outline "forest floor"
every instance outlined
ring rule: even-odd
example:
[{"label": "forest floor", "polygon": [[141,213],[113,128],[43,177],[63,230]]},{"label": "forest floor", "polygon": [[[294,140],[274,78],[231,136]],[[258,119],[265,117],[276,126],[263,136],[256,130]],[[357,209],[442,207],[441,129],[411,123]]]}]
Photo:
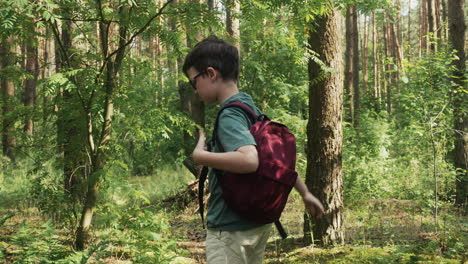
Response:
[{"label": "forest floor", "polygon": [[[267,246],[264,264],[285,263],[383,263],[468,263],[467,243],[468,239],[468,219],[460,214],[448,208],[439,209],[438,230],[435,229],[434,217],[429,215],[423,210],[421,205],[413,201],[392,199],[384,200],[368,200],[359,205],[353,205],[353,209],[345,209],[344,215],[345,229],[345,244],[328,248],[322,248],[312,245],[304,246],[302,241],[303,215],[303,207],[297,195],[292,195],[282,217],[282,223],[289,234],[287,240],[282,240],[274,229]],[[191,261],[186,263],[206,263],[204,245],[205,232],[202,228],[200,217],[195,203],[176,215],[171,222],[173,234],[179,237],[179,245],[189,251]]]},{"label": "forest floor", "polygon": [[[293,192],[282,217],[282,222],[290,237],[282,241],[274,230],[268,243],[264,264],[283,263],[373,263],[468,263],[467,245],[468,241],[468,219],[455,210],[448,204],[440,206],[437,226],[431,210],[416,201],[390,199],[386,200],[369,200],[346,206],[344,212],[345,234],[345,244],[323,249],[314,245],[304,246],[302,242],[303,206],[297,193]],[[113,249],[109,251],[109,244],[97,250],[87,262],[51,262],[46,259],[58,259],[60,254],[66,257],[73,253],[71,249],[72,233],[69,229],[57,229],[46,221],[34,207],[18,212],[12,217],[5,217],[13,211],[0,204],[0,222],[5,219],[0,225],[0,263],[110,263],[114,264],[133,263],[130,259],[127,245],[121,241],[110,245]],[[182,209],[174,209],[161,212],[168,220],[170,241],[175,241],[178,248],[182,248],[171,263],[178,264],[190,263],[195,264],[206,264],[204,244],[205,235],[197,209],[196,201],[193,201]],[[95,230],[94,236],[103,230]],[[115,242],[116,238],[109,239]],[[96,245],[100,241],[94,241]],[[38,259],[39,255],[43,260]]]}]

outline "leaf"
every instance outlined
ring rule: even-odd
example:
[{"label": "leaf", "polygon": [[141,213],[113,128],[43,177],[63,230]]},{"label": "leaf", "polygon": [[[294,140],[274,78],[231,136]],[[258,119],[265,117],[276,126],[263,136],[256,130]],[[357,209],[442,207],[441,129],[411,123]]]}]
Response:
[{"label": "leaf", "polygon": [[409,82],[408,77],[404,76],[402,78],[403,83],[408,84]]}]

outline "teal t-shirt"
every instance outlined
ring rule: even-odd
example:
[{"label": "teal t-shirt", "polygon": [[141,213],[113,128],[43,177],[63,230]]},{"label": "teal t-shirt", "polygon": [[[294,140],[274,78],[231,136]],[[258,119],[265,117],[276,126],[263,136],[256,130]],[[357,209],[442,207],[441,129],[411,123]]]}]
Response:
[{"label": "teal t-shirt", "polygon": [[[214,146],[214,152],[226,152],[235,151],[240,147],[247,145],[257,145],[249,129],[252,123],[242,109],[236,108],[227,108],[221,113],[217,130],[217,145]],[[210,230],[231,231],[238,231],[245,230],[262,226],[261,224],[254,223],[239,216],[227,206],[222,197],[222,190],[218,183],[217,177],[212,169],[210,170],[208,178],[209,182],[210,197],[208,202],[207,225]],[[238,93],[225,101],[221,107],[225,106],[229,103],[234,101],[241,102],[249,106],[258,116],[262,113],[255,105],[250,95],[243,93]],[[222,147],[219,146],[221,143]]]}]

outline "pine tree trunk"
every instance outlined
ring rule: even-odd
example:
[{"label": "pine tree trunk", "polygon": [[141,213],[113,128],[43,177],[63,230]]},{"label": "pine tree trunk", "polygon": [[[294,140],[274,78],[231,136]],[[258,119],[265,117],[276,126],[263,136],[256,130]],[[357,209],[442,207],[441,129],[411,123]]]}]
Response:
[{"label": "pine tree trunk", "polygon": [[384,24],[384,28],[383,32],[384,36],[385,50],[384,48],[385,55],[383,59],[384,65],[384,73],[383,71],[384,78],[383,83],[384,81],[385,88],[387,112],[389,115],[392,111],[392,93],[391,89],[392,85],[391,84],[392,80],[390,71],[391,67],[390,63],[387,59],[392,57],[391,54],[392,46],[391,35],[389,32],[389,24],[390,23],[386,22]]},{"label": "pine tree trunk", "polygon": [[436,34],[436,29],[435,31],[436,24],[434,12],[435,12],[434,7],[434,1],[436,0],[427,0],[427,6],[428,26],[428,32],[431,38],[430,39],[430,50],[432,51],[436,51],[436,43],[435,38],[437,37]]},{"label": "pine tree trunk", "polygon": [[[85,156],[82,150],[85,138],[80,129],[83,121],[82,113],[78,110],[81,106],[78,101],[77,96],[69,90],[61,89],[58,94],[57,115],[57,132],[58,150],[63,159],[63,169],[64,189],[66,194],[76,206],[82,198],[81,186],[84,180],[84,172]],[[70,21],[63,21],[61,28],[62,30],[59,38],[59,32],[55,32],[56,38],[56,66],[57,72],[65,72],[77,67],[76,63],[73,58],[71,51],[74,45],[71,33],[76,29],[76,25]],[[76,77],[71,76],[70,81],[77,85]],[[66,8],[62,11],[67,15],[70,11]]]},{"label": "pine tree trunk", "polygon": [[324,204],[326,211],[324,217],[314,222],[313,229],[307,214],[304,220],[304,242],[309,245],[312,241],[310,230],[312,229],[314,239],[322,246],[344,243],[342,180],[342,95],[343,89],[340,21],[341,16],[339,11],[335,10],[326,15],[320,16],[314,23],[317,29],[309,33],[309,42],[311,49],[319,55],[319,59],[328,67],[335,70],[324,74],[324,69],[313,60],[309,60],[308,69],[310,82],[309,91],[309,120],[307,128],[308,145],[307,152],[307,166],[306,185]]},{"label": "pine tree trunk", "polygon": [[233,45],[237,47],[239,54],[241,53],[240,42],[240,26],[239,17],[238,17],[240,13],[240,0],[226,0],[226,30],[228,34],[232,39]]},{"label": "pine tree trunk", "polygon": [[448,38],[449,33],[448,24],[447,9],[447,5],[446,0],[442,0],[441,2],[442,6],[442,37],[443,35],[442,39],[444,40],[448,40],[449,36]]},{"label": "pine tree trunk", "polygon": [[464,19],[464,0],[448,0],[448,7],[449,29],[449,40],[459,59],[453,62],[457,70],[453,74],[453,81],[457,87],[457,93],[453,93],[452,101],[454,106],[455,154],[454,165],[457,170],[456,185],[456,204],[459,206],[466,206],[467,201],[468,185],[468,120],[467,107],[468,97],[466,91],[466,72],[465,35],[466,27]]},{"label": "pine tree trunk", "polygon": [[359,64],[359,56],[360,58],[359,49],[359,42],[358,21],[358,17],[356,5],[352,6],[352,21],[353,27],[352,34],[353,32],[352,38],[353,46],[352,44],[353,50],[353,57],[352,61],[353,67],[353,109],[354,107],[353,124],[354,128],[359,129],[360,109],[360,98],[359,75],[360,71]]},{"label": "pine tree trunk", "polygon": [[[177,83],[177,85],[179,88],[178,93],[179,91],[180,103],[181,111],[189,115],[195,123],[202,127],[205,127],[205,107],[203,101],[199,97],[194,91],[190,84],[186,81]],[[189,48],[192,48],[197,42],[201,40],[201,32],[190,30],[193,32],[187,32],[187,44]],[[184,143],[185,147],[184,151],[190,160],[189,153],[191,153],[191,143],[195,139],[187,133],[184,133]],[[195,163],[186,161],[184,163],[190,171],[196,171],[199,169],[195,167]],[[178,62],[181,66],[183,63],[183,57],[178,58]],[[194,0],[198,3],[200,3],[199,0]],[[195,132],[194,135],[198,135]]]},{"label": "pine tree trunk", "polygon": [[378,70],[379,64],[379,57],[377,51],[377,32],[376,28],[375,11],[372,11],[372,39],[373,59],[373,78],[374,94],[374,98],[376,98],[380,106],[380,88],[379,75],[380,75]]},{"label": "pine tree trunk", "polygon": [[427,1],[429,0],[421,0],[420,3],[419,23],[420,25],[420,32],[419,39],[420,37],[419,53],[419,57],[421,57],[423,53],[427,53],[429,49],[428,40],[428,26],[427,5]]},{"label": "pine tree trunk", "polygon": [[352,7],[348,7],[347,9],[345,22],[346,26],[346,46],[344,58],[345,59],[344,82],[345,96],[344,101],[345,99],[345,121],[349,123],[353,123],[354,110],[353,107],[353,93],[352,89],[353,85],[353,43],[352,38],[353,34],[352,11]]},{"label": "pine tree trunk", "polygon": [[[15,149],[16,145],[15,126],[15,117],[11,114],[14,110],[15,86],[13,80],[8,78],[8,74],[4,74],[0,80],[2,95],[2,104],[3,102],[2,111],[3,120],[2,129],[2,137],[3,155],[9,158],[13,162],[15,162]],[[6,39],[2,39],[0,43],[0,66],[2,69],[6,67],[12,66],[14,62],[13,58],[14,52],[14,46],[13,42],[14,38],[11,36]]]},{"label": "pine tree trunk", "polygon": [[368,84],[369,80],[368,71],[368,45],[369,39],[368,41],[369,35],[369,24],[366,16],[365,15],[364,24],[364,33],[362,49],[362,61],[363,81],[363,94],[367,95],[371,94],[368,91]]},{"label": "pine tree trunk", "polygon": [[412,53],[411,33],[411,1],[413,0],[408,0],[408,16],[407,33],[407,48],[408,46],[407,56],[408,60],[410,60]]},{"label": "pine tree trunk", "polygon": [[38,49],[37,42],[35,38],[34,33],[35,27],[28,29],[32,31],[30,36],[28,40],[26,40],[26,72],[31,75],[25,82],[24,92],[23,99],[24,106],[30,108],[29,112],[32,114],[28,114],[24,124],[24,131],[27,135],[32,136],[34,129],[34,125],[32,117],[33,108],[36,102],[36,85],[38,77],[39,72],[38,65]]}]

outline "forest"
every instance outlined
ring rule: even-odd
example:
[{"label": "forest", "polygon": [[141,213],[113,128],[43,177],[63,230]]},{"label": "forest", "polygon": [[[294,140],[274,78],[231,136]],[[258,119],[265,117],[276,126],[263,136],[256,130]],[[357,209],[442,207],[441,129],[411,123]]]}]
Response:
[{"label": "forest", "polygon": [[259,108],[271,118],[288,126],[297,139],[297,171],[308,187],[324,203],[325,215],[319,220],[306,214],[299,194],[293,190],[281,220],[290,237],[283,240],[273,231],[267,245],[264,263],[467,263],[468,221],[467,215],[468,169],[468,97],[466,63],[466,38],[467,10],[462,0],[0,0],[0,117],[2,153],[0,157],[0,263],[206,263],[204,243],[206,232],[198,215],[197,180],[200,168],[190,157],[201,128],[210,136],[219,106],[203,104],[181,70],[184,58],[196,43],[213,34],[224,39],[239,48],[241,63],[239,89],[251,95]]}]

